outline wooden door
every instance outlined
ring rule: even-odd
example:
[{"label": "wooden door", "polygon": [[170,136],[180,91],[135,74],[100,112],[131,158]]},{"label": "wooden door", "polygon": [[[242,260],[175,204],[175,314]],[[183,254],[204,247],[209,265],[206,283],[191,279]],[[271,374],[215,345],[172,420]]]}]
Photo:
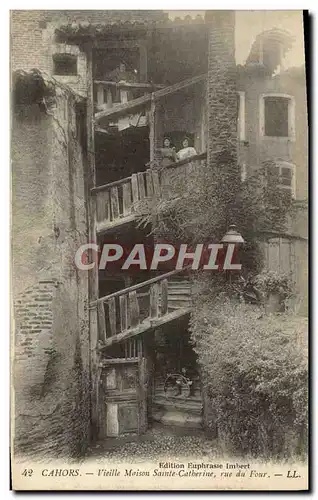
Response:
[{"label": "wooden door", "polygon": [[[147,429],[147,379],[146,360],[140,348],[137,356],[137,349],[131,349],[130,354],[135,356],[133,357],[103,359],[103,368],[101,376],[102,387],[101,410],[101,419],[102,435],[105,437],[115,437],[124,435],[128,433],[134,433],[143,434]],[[137,342],[135,339],[128,342]]]}]

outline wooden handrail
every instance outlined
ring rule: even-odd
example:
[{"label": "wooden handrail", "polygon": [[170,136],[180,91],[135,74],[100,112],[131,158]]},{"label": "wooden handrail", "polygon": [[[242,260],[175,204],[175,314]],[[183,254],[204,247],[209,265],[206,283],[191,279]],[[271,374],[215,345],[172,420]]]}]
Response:
[{"label": "wooden handrail", "polygon": [[117,180],[117,181],[110,182],[110,183],[99,186],[92,188],[91,189],[91,193],[93,194],[97,192],[105,190],[125,183],[130,181],[131,180],[131,176]]},{"label": "wooden handrail", "polygon": [[[91,194],[95,194],[96,193],[125,183],[130,181],[131,180],[131,176],[130,176],[118,180],[113,182],[91,188]],[[193,162],[193,161],[207,158],[207,152],[205,152],[193,156],[189,158],[184,159],[166,166],[165,169],[173,168],[184,165],[185,164]]]},{"label": "wooden handrail", "polygon": [[179,274],[183,272],[192,268],[192,266],[187,266],[179,270],[175,270],[168,272],[156,277],[150,279],[143,282],[118,291],[106,296],[99,298],[96,300],[91,302],[90,305],[91,307],[97,305],[98,303],[102,303],[112,298],[118,297],[122,295],[139,289],[163,280],[174,275]]},{"label": "wooden handrail", "polygon": [[94,83],[96,85],[100,85],[108,87],[108,86],[112,86],[118,88],[123,88],[144,89],[162,89],[166,87],[166,85],[160,84],[143,83],[137,82],[136,83],[123,81],[116,82],[112,81],[105,81],[95,80]]},{"label": "wooden handrail", "polygon": [[207,158],[207,152],[204,152],[193,156],[170,164],[166,166],[165,165],[165,169],[174,168],[185,164],[190,163],[196,160],[205,159]]}]

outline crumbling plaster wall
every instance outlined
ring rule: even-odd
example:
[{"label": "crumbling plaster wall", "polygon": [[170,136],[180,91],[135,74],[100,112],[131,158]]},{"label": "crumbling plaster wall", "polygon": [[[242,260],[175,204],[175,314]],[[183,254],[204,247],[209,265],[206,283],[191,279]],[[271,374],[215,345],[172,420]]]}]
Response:
[{"label": "crumbling plaster wall", "polygon": [[79,245],[87,241],[87,228],[85,194],[85,157],[77,136],[75,108],[75,99],[71,93],[56,87],[56,105],[47,109],[36,104],[18,106],[13,110],[12,123],[12,258],[13,322],[15,353],[13,363],[15,430],[15,448],[18,453],[51,454],[58,456],[79,454],[85,450],[89,437],[90,406],[89,401],[89,334],[88,311],[88,283],[86,274],[80,274],[74,265],[74,254]]}]

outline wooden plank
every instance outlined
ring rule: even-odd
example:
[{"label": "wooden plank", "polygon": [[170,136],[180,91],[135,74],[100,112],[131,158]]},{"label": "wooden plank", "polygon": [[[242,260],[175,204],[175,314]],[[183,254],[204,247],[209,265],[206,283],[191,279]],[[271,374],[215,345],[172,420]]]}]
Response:
[{"label": "wooden plank", "polygon": [[110,221],[110,194],[109,190],[101,192],[96,195],[96,213],[97,221],[99,222],[106,221]]},{"label": "wooden plank", "polygon": [[164,88],[164,89],[156,91],[153,95],[155,99],[159,99],[160,98],[179,91],[189,86],[191,86],[203,81],[207,80],[207,74],[202,74],[182,81],[170,86]]},{"label": "wooden plank", "polygon": [[111,335],[116,335],[116,307],[115,298],[112,298],[108,300],[108,312],[109,316],[110,332]]},{"label": "wooden plank", "polygon": [[131,291],[133,292],[129,292],[129,310],[131,327],[133,328],[139,324],[139,317],[140,313],[139,309],[139,305],[136,291]]},{"label": "wooden plank", "polygon": [[107,90],[107,94],[106,101],[107,109],[109,109],[113,107],[113,102],[111,89],[108,88]]},{"label": "wooden plank", "polygon": [[95,187],[91,189],[91,194],[96,193],[100,191],[110,190],[111,187],[118,186],[130,181],[131,177],[129,175],[128,177],[122,178],[116,181],[111,182],[106,184]]},{"label": "wooden plank", "polygon": [[137,175],[138,182],[139,196],[139,200],[143,200],[146,196],[145,187],[145,182],[144,173],[140,172],[138,172]]},{"label": "wooden plank", "polygon": [[153,188],[154,194],[160,196],[160,189],[159,172],[156,170],[152,170],[152,178]]},{"label": "wooden plank", "polygon": [[166,279],[161,282],[161,305],[160,310],[161,316],[166,314],[168,311],[168,280]]},{"label": "wooden plank", "polygon": [[131,338],[128,342],[128,358],[131,359],[132,357],[132,343]]},{"label": "wooden plank", "polygon": [[107,436],[110,437],[114,437],[118,436],[119,432],[118,411],[118,404],[108,403],[107,404]]},{"label": "wooden plank", "polygon": [[154,283],[150,288],[150,309],[149,314],[151,318],[153,318],[158,317],[159,313],[159,285],[158,283]]},{"label": "wooden plank", "polygon": [[111,188],[111,205],[112,219],[115,220],[119,218],[119,206],[118,187],[116,186]]},{"label": "wooden plank", "polygon": [[148,388],[147,379],[148,379],[147,374],[147,369],[146,360],[143,356],[139,361],[138,369],[139,381],[137,392],[138,406],[138,433],[140,434],[144,433],[147,429],[147,392]]},{"label": "wooden plank", "polygon": [[101,222],[97,224],[96,231],[100,234],[102,234],[110,231],[115,228],[117,229],[121,226],[126,225],[135,220],[136,216],[135,214],[130,214],[132,215],[127,215],[125,218],[121,217],[114,221],[111,221]]},{"label": "wooden plank", "polygon": [[97,122],[101,119],[108,117],[113,119],[114,116],[128,113],[129,114],[134,108],[139,107],[145,105],[150,102],[151,98],[151,94],[147,94],[147,95],[134,99],[126,103],[116,105],[116,106],[110,109],[106,109],[99,112],[95,114],[95,121]]},{"label": "wooden plank", "polygon": [[107,336],[106,329],[106,325],[105,314],[104,305],[103,303],[99,303],[97,306],[98,318],[99,332],[99,336],[100,340],[104,342],[105,341]]},{"label": "wooden plank", "polygon": [[131,213],[132,209],[132,203],[131,188],[131,184],[130,182],[128,183],[123,184],[122,189],[123,187],[123,216],[128,215]]},{"label": "wooden plank", "polygon": [[146,185],[147,197],[152,197],[154,192],[154,190],[152,178],[152,172],[149,168],[146,172]]},{"label": "wooden plank", "polygon": [[121,82],[107,81],[95,80],[94,83],[99,86],[110,87],[114,87],[122,89],[144,89],[148,90],[159,89],[165,88],[166,86],[162,84],[154,84],[139,82],[134,83],[130,82]]},{"label": "wooden plank", "polygon": [[149,132],[150,154],[150,162],[154,162],[156,154],[155,153],[155,145],[156,141],[155,134],[156,112],[156,105],[152,95],[150,110],[148,115],[149,125]]},{"label": "wooden plank", "polygon": [[120,307],[120,319],[121,331],[125,331],[128,327],[128,319],[127,300],[127,295],[123,295],[119,297]]},{"label": "wooden plank", "polygon": [[104,87],[100,85],[97,85],[97,104],[99,105],[103,105],[104,103]]},{"label": "wooden plank", "polygon": [[[90,371],[92,385],[90,393],[90,399],[92,428],[97,430],[93,433],[93,437],[98,439],[101,429],[99,385],[99,380],[100,374],[98,368],[99,355],[98,350],[98,319],[97,308],[89,310],[90,333],[89,337]],[[87,116],[86,120],[87,126],[87,149],[88,189],[93,188],[96,182],[95,155],[94,110],[93,75],[93,56],[91,44],[88,43],[86,47],[87,61]],[[88,207],[89,215],[88,219],[89,227],[89,241],[95,241],[96,237],[96,207],[95,200],[91,199],[91,203],[88,203]],[[89,283],[90,299],[94,300],[98,298],[98,267],[95,265],[95,269],[90,272],[88,277]]]},{"label": "wooden plank", "polygon": [[140,360],[143,356],[143,340],[142,336],[138,336],[136,340],[137,344],[137,355]]},{"label": "wooden plank", "polygon": [[138,191],[138,181],[137,174],[132,174],[131,178],[132,194],[132,199],[133,205],[138,202],[139,198]]}]

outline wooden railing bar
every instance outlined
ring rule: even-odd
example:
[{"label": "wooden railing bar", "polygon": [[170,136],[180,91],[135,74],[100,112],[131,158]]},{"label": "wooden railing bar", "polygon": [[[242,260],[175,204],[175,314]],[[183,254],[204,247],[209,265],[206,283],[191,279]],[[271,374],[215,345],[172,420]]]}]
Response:
[{"label": "wooden railing bar", "polygon": [[106,86],[105,87],[111,86],[119,88],[126,88],[145,89],[163,89],[167,86],[166,85],[160,84],[154,84],[139,82],[134,83],[132,82],[123,82],[105,81],[95,80],[94,83],[96,85]]},{"label": "wooden railing bar", "polygon": [[[126,177],[101,186],[97,186],[91,189],[91,194],[108,189],[112,187],[120,185],[128,182],[132,179],[131,175],[130,177]],[[199,154],[183,160],[178,161],[166,166],[165,169],[175,168],[176,167],[181,166],[185,164],[193,162],[193,161],[207,158],[207,152],[204,152]]]},{"label": "wooden railing bar", "polygon": [[150,279],[146,281],[118,291],[108,295],[100,298],[95,301],[92,301],[90,304],[91,307],[96,306],[98,303],[107,301],[110,299],[115,298],[133,291],[135,291],[146,286],[156,283],[174,275],[179,274],[187,270],[190,270],[192,266],[187,266],[179,270],[175,270],[168,272],[156,277]]},{"label": "wooden railing bar", "polygon": [[111,188],[128,182],[131,180],[131,176],[129,176],[110,183],[99,186],[97,186],[91,189],[91,194]]},{"label": "wooden railing bar", "polygon": [[168,169],[178,167],[192,162],[198,160],[207,158],[207,152],[204,152],[193,156],[170,164],[165,167],[165,169]]}]

